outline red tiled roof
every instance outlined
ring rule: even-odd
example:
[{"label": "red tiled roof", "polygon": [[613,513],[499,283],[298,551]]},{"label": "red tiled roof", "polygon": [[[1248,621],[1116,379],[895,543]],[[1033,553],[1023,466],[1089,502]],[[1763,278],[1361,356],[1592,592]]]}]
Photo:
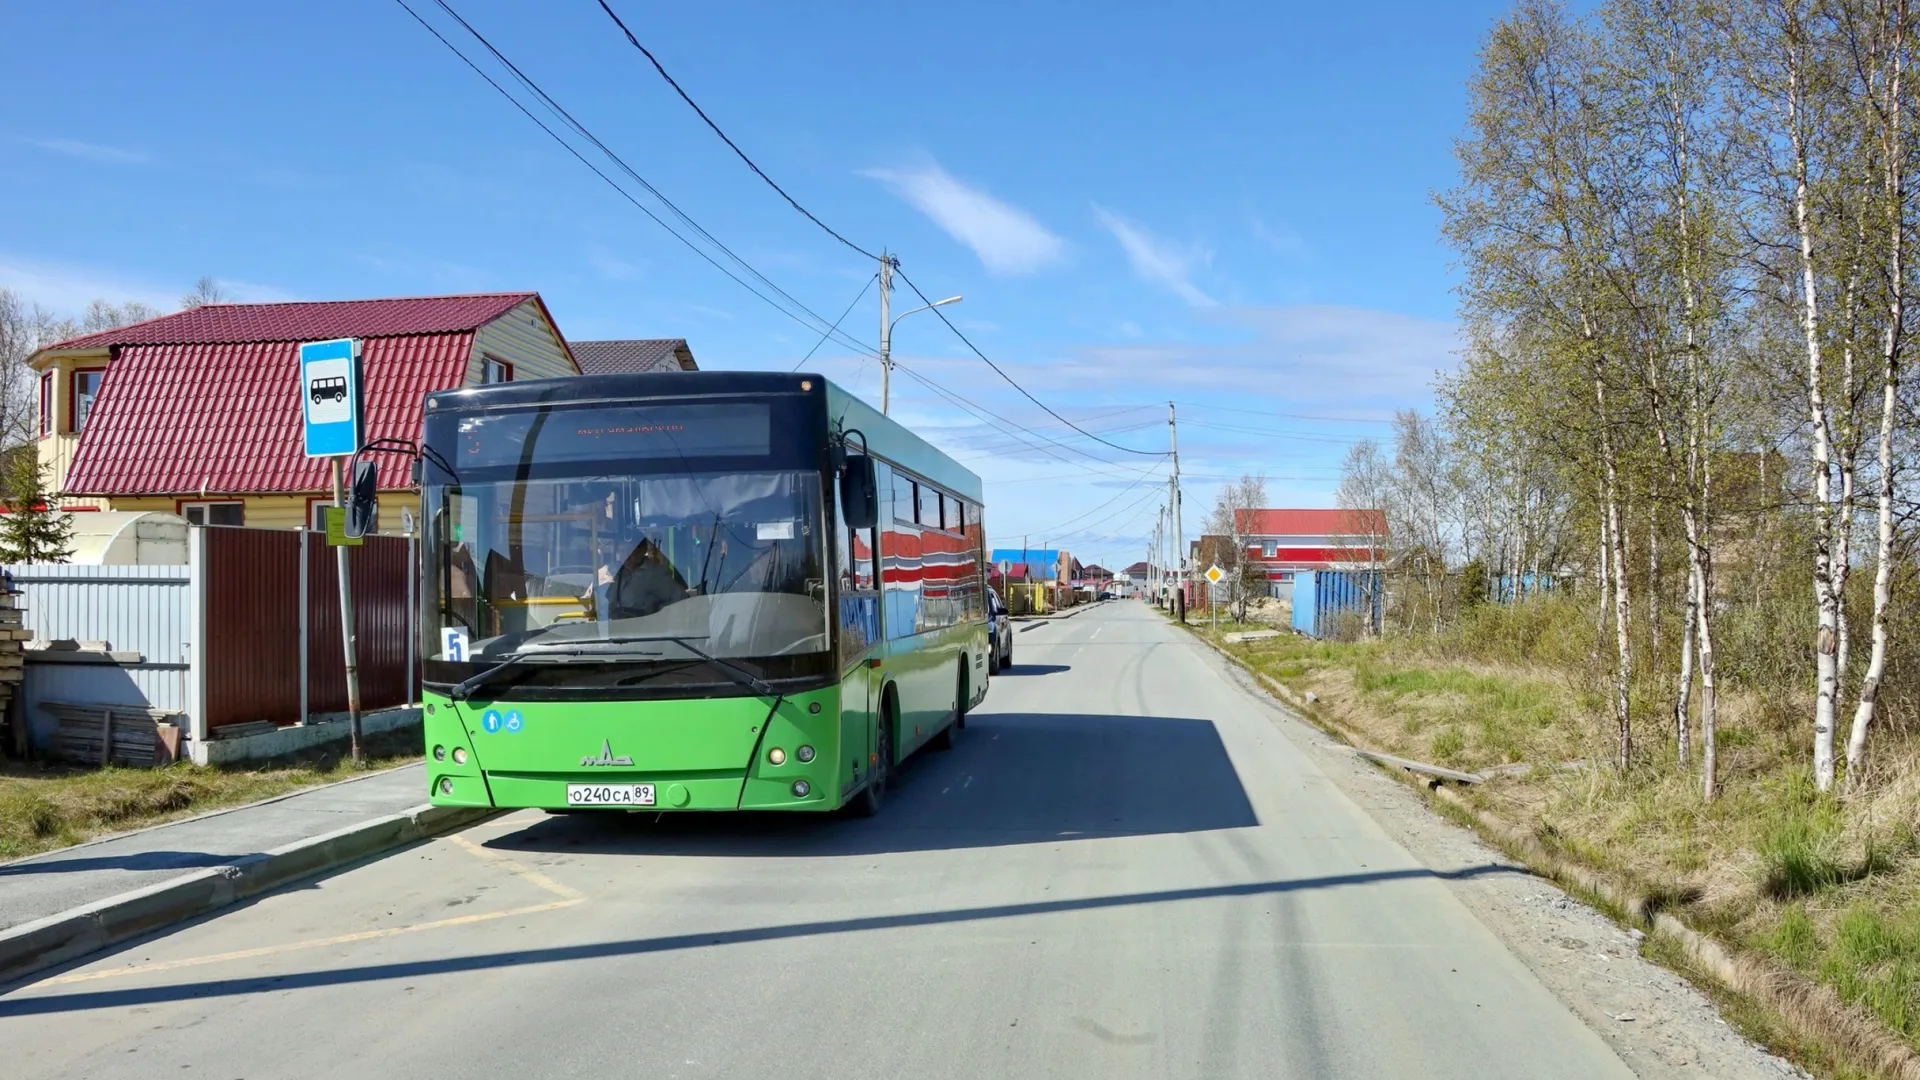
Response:
[{"label": "red tiled roof", "polygon": [[1236,511],[1236,524],[1243,535],[1263,536],[1383,536],[1387,530],[1384,512],[1376,509],[1358,510],[1332,509],[1255,509]]},{"label": "red tiled roof", "polygon": [[472,331],[538,295],[530,292],[339,301],[209,305],[56,343],[47,349],[94,349],[114,346],[309,341],[349,337],[363,338]]},{"label": "red tiled roof", "polygon": [[[122,345],[111,363],[62,489],[69,495],[155,495],[321,492],[329,483],[326,461],[303,456],[297,341]],[[363,336],[367,437],[420,438],[422,395],[461,384],[472,349],[472,330],[380,337],[365,334],[371,320],[348,330],[336,322],[311,337]],[[381,455],[382,488],[407,487],[407,473],[399,458]],[[533,294],[517,294],[515,304]]]}]

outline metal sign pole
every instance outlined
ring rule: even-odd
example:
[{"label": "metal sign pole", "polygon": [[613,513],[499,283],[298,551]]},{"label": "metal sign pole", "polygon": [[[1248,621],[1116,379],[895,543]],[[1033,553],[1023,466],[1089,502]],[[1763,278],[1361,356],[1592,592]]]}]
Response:
[{"label": "metal sign pole", "polygon": [[[335,547],[342,626],[345,672],[349,718],[350,754],[355,762],[363,760],[361,737],[361,700],[356,658],[356,638],[353,603],[349,573],[349,547],[343,545]],[[342,459],[337,456],[330,459],[334,502],[339,514],[345,515],[345,490]]]},{"label": "metal sign pole", "polygon": [[336,561],[349,718],[350,754],[356,762],[364,759],[361,738],[361,702],[356,655],[356,634],[347,545],[360,543],[358,539],[343,536],[346,508],[343,459],[354,454],[363,442],[362,349],[355,339],[342,338],[299,345],[300,398],[303,427],[303,449],[307,458],[325,458],[329,461],[334,505],[327,524],[328,542],[336,546]]}]

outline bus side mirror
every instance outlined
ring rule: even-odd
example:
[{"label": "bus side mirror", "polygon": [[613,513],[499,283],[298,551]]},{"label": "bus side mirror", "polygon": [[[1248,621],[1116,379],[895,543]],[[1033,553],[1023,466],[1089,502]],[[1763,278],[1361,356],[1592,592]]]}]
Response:
[{"label": "bus side mirror", "polygon": [[363,538],[372,529],[377,509],[377,466],[373,461],[365,460],[355,463],[352,474],[348,508],[343,531],[348,538]]},{"label": "bus side mirror", "polygon": [[855,530],[871,529],[876,523],[878,515],[876,475],[872,459],[866,454],[849,454],[841,485],[842,516],[846,525]]}]

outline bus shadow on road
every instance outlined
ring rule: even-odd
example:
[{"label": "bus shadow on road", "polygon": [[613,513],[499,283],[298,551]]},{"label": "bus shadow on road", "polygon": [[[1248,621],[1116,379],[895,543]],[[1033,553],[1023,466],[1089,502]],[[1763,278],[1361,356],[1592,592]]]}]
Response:
[{"label": "bus shadow on road", "polygon": [[1073,670],[1069,665],[1047,664],[1021,664],[1017,663],[1001,671],[993,677],[1050,675]]},{"label": "bus shadow on road", "polygon": [[820,856],[980,847],[1247,828],[1260,824],[1213,722],[1201,719],[1084,714],[1004,713],[972,717],[953,751],[921,751],[899,770],[879,817],[862,821],[842,815],[767,813],[717,814],[580,814],[549,818],[489,841],[487,846],[509,850],[631,855],[768,856]]}]

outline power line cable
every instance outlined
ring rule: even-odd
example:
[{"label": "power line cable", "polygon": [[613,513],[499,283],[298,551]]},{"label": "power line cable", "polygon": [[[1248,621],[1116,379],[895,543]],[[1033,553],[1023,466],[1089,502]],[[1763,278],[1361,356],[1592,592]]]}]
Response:
[{"label": "power line cable", "polygon": [[[1061,540],[1068,538],[1088,535],[1096,528],[1129,512],[1141,508],[1156,495],[1163,493],[1153,489],[1149,489],[1133,502],[1095,521],[1087,523],[1067,532],[1057,534]],[[1056,535],[1053,530],[1046,530],[1042,532],[1054,543],[1060,541],[1051,539]]]},{"label": "power line cable", "polygon": [[1115,443],[1088,432],[1035,397],[982,352],[977,346],[948,319],[947,315],[926,296],[915,283],[896,268],[895,272],[950,330],[974,354],[1029,400],[1053,417],[1083,435],[1112,448],[1137,455],[1161,457],[1168,456],[1170,452],[1140,450]]},{"label": "power line cable", "polygon": [[870,260],[879,260],[879,256],[864,249],[833,229],[796,200],[756,164],[717,124],[668,72],[654,54],[643,45],[605,0],[599,0],[599,5],[635,48],[648,60],[663,79],[718,137],[762,180],[785,200],[790,206],[839,242]]},{"label": "power line cable", "polygon": [[1231,407],[1199,402],[1182,400],[1175,403],[1182,408],[1225,411],[1253,415],[1345,423],[1382,425],[1391,424],[1392,420],[1381,420],[1311,414],[1297,414]]},{"label": "power line cable", "polygon": [[828,339],[865,295],[867,291],[878,278],[877,271],[866,283],[860,292],[842,313],[830,330],[824,334],[808,352],[790,371],[796,372],[810,360],[815,353]]},{"label": "power line cable", "polygon": [[[531,79],[451,6],[448,0],[435,0],[436,4],[456,21],[514,75],[515,79],[539,98],[556,117],[591,143],[664,205],[678,218],[743,269],[796,307],[825,326],[826,320],[768,278],[708,231],[655,187]],[[848,341],[857,348],[865,347]]]},{"label": "power line cable", "polygon": [[1194,427],[1268,436],[1276,438],[1347,445],[1363,441],[1363,438],[1346,437],[1323,433],[1304,433],[1290,432],[1277,429],[1259,428],[1188,419],[1185,423]]},{"label": "power line cable", "polygon": [[[1087,468],[1084,464],[1074,459],[1062,457],[1021,437],[1021,431],[1055,447],[1078,454],[1104,465],[1123,467],[1120,462],[1103,458],[1082,447],[1063,442],[1022,425],[971,401],[894,360],[893,366],[980,419],[1029,446],[1061,461]],[[1090,472],[1101,472],[1090,468]]]},{"label": "power line cable", "polygon": [[[1069,526],[1074,525],[1106,508],[1133,491],[1137,487],[1149,478],[1144,472],[1137,480],[1124,487],[1111,498],[1080,514],[1053,525],[1035,531],[1045,535],[1052,535]],[[1156,470],[1156,466],[1149,466],[1149,472]],[[1162,478],[1155,477],[1156,481]]]},{"label": "power line cable", "polygon": [[[678,217],[744,269],[815,320],[815,325],[752,286],[678,231],[595,164],[539,117],[446,37],[404,0],[395,0],[400,7],[539,128],[631,204],[716,269],[778,311],[811,330],[829,325],[825,319],[791,296],[721,243],[656,189],[554,101],[443,0],[435,2],[464,27],[551,110],[596,147]],[[843,342],[868,355],[878,355],[864,345],[841,334]]]},{"label": "power line cable", "polygon": [[[1012,436],[1024,445],[1054,459],[1098,475],[1116,475],[1092,467],[1079,460],[1061,455],[1045,445],[1024,438],[1018,433],[1025,429],[976,404],[913,370],[895,361],[894,368],[921,383],[958,408],[1004,433]],[[1081,448],[1049,439],[1045,440],[1071,452],[1082,454],[1100,463],[1115,466],[1120,464],[1093,455]],[[1029,432],[1042,440],[1047,437]],[[988,454],[983,457],[994,457],[999,455]]]}]

